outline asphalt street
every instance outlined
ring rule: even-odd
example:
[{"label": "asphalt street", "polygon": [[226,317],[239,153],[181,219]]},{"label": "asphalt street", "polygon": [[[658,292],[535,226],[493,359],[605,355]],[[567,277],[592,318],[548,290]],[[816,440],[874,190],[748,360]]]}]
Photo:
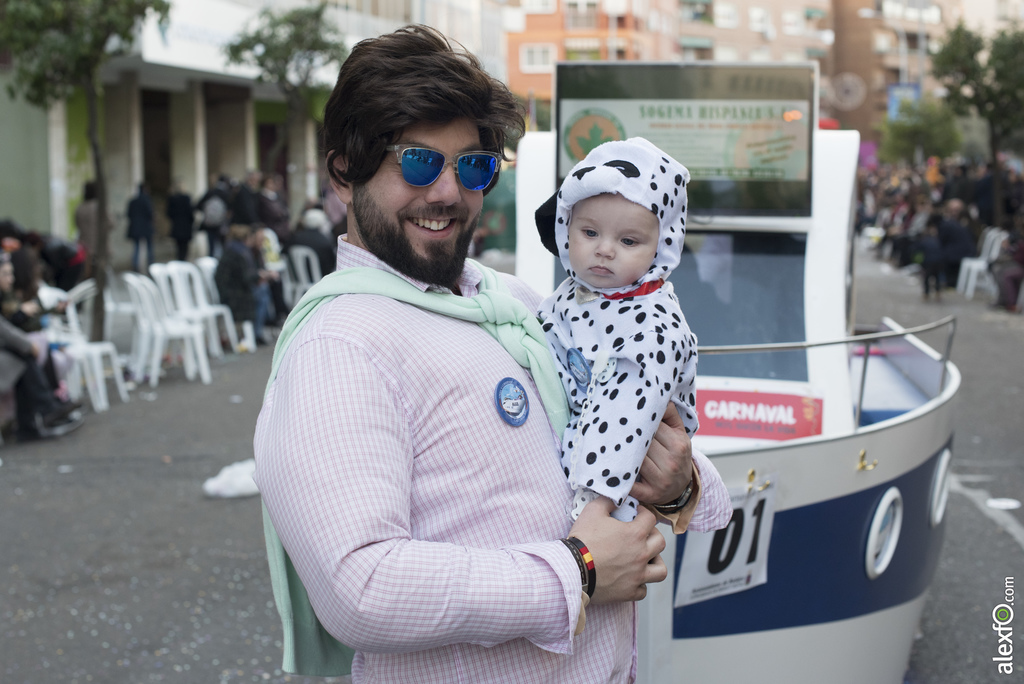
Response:
[{"label": "asphalt street", "polygon": [[[186,381],[180,368],[171,368],[156,389],[139,388],[126,405],[113,396],[109,412],[87,415],[84,427],[63,439],[0,447],[0,681],[5,684],[187,682],[330,682],[285,675],[280,671],[280,631],[266,568],[258,497],[214,500],[203,496],[201,484],[227,465],[250,457],[253,430],[270,364],[271,350],[262,347],[255,353],[212,361],[213,384]],[[984,505],[989,498],[1024,496],[1024,362],[1024,317],[989,310],[982,297],[970,302],[950,292],[941,303],[923,302],[918,282],[861,253],[858,259],[857,321],[871,325],[884,314],[909,327],[954,313],[959,321],[952,356],[963,373],[954,443],[954,481],[946,516],[946,541],[911,659],[908,681],[914,684],[979,684],[1014,680],[996,673],[997,636],[991,628],[993,608],[1003,601],[1005,578],[1024,575],[1024,511],[998,511]],[[1024,653],[1015,659],[1024,668]]]},{"label": "asphalt street", "polygon": [[[992,498],[1024,499],[1024,316],[992,309],[984,292],[969,301],[954,291],[946,293],[941,302],[923,300],[920,279],[893,270],[867,253],[860,252],[856,269],[858,323],[874,324],[884,315],[909,328],[953,314],[958,321],[951,356],[964,377],[957,397],[953,444],[953,477],[946,515],[945,545],[928,598],[911,658],[908,679],[909,684],[982,684],[1020,680],[1024,662],[1024,653],[1015,653],[1014,676],[1000,675],[992,658],[997,656],[998,636],[993,630],[993,609],[1004,601],[1006,577],[1019,582],[1024,573],[1024,509],[1000,510],[985,505]],[[938,350],[944,347],[943,333],[931,333],[921,336]],[[1022,620],[1017,618],[1015,641],[1019,643]]]}]

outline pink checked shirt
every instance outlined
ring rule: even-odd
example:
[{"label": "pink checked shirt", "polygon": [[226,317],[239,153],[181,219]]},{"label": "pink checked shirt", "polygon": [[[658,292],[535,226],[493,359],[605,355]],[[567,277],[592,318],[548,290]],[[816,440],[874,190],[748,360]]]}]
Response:
[{"label": "pink checked shirt", "polygon": [[[585,631],[573,637],[581,600],[579,569],[562,542],[571,525],[566,510],[573,497],[559,463],[558,445],[530,375],[480,326],[373,295],[345,295],[323,306],[294,340],[267,395],[255,432],[256,480],[275,527],[326,630],[356,650],[352,682],[576,683],[633,681],[636,669],[635,604],[589,606]],[[500,418],[494,396],[499,381],[508,376],[521,382],[529,398],[529,418],[517,428]],[[339,240],[338,268],[366,266],[396,272],[366,251]],[[480,274],[470,264],[457,285],[464,296],[476,295]],[[533,310],[540,299],[521,282],[510,277],[508,286]],[[700,472],[715,472],[706,459],[694,456]],[[704,496],[694,518],[709,514]]]}]

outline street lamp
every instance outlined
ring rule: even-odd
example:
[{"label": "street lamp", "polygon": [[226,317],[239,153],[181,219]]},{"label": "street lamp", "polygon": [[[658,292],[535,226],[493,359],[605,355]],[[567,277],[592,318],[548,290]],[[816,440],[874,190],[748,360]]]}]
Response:
[{"label": "street lamp", "polygon": [[908,73],[908,52],[906,32],[900,24],[892,21],[885,15],[870,8],[859,8],[857,14],[860,18],[867,19],[881,18],[889,27],[897,32],[898,38],[899,62],[900,83],[907,83],[909,78]]}]

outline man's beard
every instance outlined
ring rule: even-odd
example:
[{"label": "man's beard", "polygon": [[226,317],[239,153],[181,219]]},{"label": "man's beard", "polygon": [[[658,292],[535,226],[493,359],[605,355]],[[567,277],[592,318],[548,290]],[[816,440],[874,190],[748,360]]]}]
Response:
[{"label": "man's beard", "polygon": [[[425,257],[417,254],[401,226],[402,216],[397,224],[386,216],[372,197],[364,184],[354,186],[352,208],[359,230],[359,236],[365,248],[393,268],[416,280],[430,284],[451,288],[455,285],[463,270],[470,243],[479,218],[479,213],[453,241],[428,242],[425,247],[427,253]],[[465,208],[452,220],[457,223],[466,221]],[[420,211],[417,216],[424,218],[432,218]],[[445,208],[449,217],[452,209]]]}]

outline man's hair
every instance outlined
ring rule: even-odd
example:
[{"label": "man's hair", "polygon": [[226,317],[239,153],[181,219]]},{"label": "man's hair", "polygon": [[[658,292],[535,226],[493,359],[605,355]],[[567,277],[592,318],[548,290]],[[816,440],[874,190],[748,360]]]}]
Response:
[{"label": "man's hair", "polygon": [[[323,132],[328,172],[335,182],[365,183],[376,173],[386,154],[385,147],[397,141],[404,128],[422,123],[444,124],[459,118],[467,118],[477,125],[482,149],[503,155],[507,133],[521,135],[524,129],[523,109],[504,85],[486,73],[477,58],[464,50],[456,51],[444,36],[432,28],[418,25],[404,27],[392,33],[362,41],[355,46],[341,68],[337,82],[325,108]],[[346,161],[346,169],[342,173],[333,164],[338,157]]]}]

